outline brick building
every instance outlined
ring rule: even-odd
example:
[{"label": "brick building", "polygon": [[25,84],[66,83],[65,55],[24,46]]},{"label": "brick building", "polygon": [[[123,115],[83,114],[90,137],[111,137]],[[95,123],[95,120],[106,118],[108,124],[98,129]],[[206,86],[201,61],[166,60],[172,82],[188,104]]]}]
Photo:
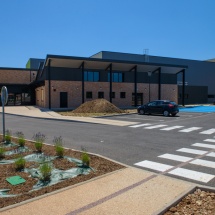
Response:
[{"label": "brick building", "polygon": [[[128,60],[118,59],[106,59],[98,54],[88,58],[51,55],[47,55],[46,60],[38,59],[31,59],[27,69],[20,69],[0,68],[0,82],[0,86],[7,86],[10,97],[8,105],[23,105],[30,104],[51,109],[67,108],[72,109],[89,100],[100,98],[104,98],[119,107],[126,107],[137,106],[152,100],[159,99],[169,99],[178,102],[178,74],[181,74],[182,90],[182,105],[184,101],[185,75],[186,65],[175,65],[158,63],[154,63],[132,59]],[[34,67],[29,66],[34,64]]]}]

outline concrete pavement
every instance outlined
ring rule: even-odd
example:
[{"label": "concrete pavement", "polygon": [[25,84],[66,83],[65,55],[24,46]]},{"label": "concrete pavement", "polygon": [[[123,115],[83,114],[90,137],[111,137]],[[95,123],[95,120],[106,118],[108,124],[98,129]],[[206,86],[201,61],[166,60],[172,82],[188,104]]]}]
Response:
[{"label": "concrete pavement", "polygon": [[[58,215],[66,214],[70,215],[77,214],[85,214],[90,215],[103,214],[134,214],[147,215],[158,214],[166,208],[176,200],[180,198],[195,188],[195,184],[176,179],[166,176],[139,169],[132,167],[126,166],[126,168],[91,180],[77,185],[65,188],[56,192],[23,202],[6,208],[0,209],[0,213],[3,215],[27,214],[40,215],[45,214],[54,215]],[[32,117],[71,120],[82,121],[95,123],[108,124],[116,123],[116,125],[125,126],[128,122],[103,119],[88,118],[82,117],[64,117],[52,111],[45,109],[41,109],[31,106],[28,107],[20,106],[18,107],[6,107],[4,112],[11,114],[22,115]]]}]

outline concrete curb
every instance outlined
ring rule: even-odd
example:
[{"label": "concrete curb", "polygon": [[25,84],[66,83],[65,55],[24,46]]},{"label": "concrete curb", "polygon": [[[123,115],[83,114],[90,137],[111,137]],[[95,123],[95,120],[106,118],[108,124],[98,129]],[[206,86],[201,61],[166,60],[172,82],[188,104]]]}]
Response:
[{"label": "concrete curb", "polygon": [[163,208],[160,210],[155,212],[153,215],[162,215],[166,212],[172,207],[176,206],[183,198],[192,193],[197,189],[200,189],[204,191],[214,192],[215,194],[215,188],[211,187],[203,186],[195,185],[197,186],[192,186],[189,190],[184,192],[184,193],[179,196],[168,205]]}]

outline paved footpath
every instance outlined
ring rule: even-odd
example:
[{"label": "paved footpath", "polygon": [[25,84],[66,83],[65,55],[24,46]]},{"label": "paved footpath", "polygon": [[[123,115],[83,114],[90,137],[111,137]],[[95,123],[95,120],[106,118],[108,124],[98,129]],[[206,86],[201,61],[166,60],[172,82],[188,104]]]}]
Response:
[{"label": "paved footpath", "polygon": [[[1,209],[0,210],[1,215],[42,215],[46,214],[53,215],[73,215],[77,214],[96,215],[111,215],[125,214],[146,215],[157,215],[163,210],[171,204],[194,188],[197,185],[177,179],[143,170],[132,167],[126,167],[126,168],[91,180],[80,184],[65,188],[61,190],[33,199],[11,206]],[[52,111],[45,109],[39,109],[32,106],[25,107],[6,107],[5,112],[7,113],[32,117],[61,119],[74,120],[74,117],[63,117]],[[106,124],[117,123],[114,125],[122,126],[126,126],[128,122],[104,119],[86,118],[81,117],[77,118],[75,116],[75,120],[96,123]]]},{"label": "paved footpath", "polygon": [[194,188],[194,184],[179,180],[131,167],[126,168],[106,175],[81,184],[70,187],[52,194],[45,195],[37,199],[18,204],[17,207],[10,208],[10,207],[3,211],[0,210],[1,215],[41,215],[45,214],[54,215],[65,215],[63,214],[72,215],[78,214],[95,215],[113,215],[117,214],[129,215],[133,214],[138,215],[148,215],[157,214],[171,203],[177,198]]},{"label": "paved footpath", "polygon": [[[132,122],[126,121],[114,120],[103,118],[84,117],[64,116],[61,115],[56,112],[52,111],[48,109],[42,108],[38,108],[34,106],[6,106],[5,109],[5,113],[10,114],[26,116],[31,117],[39,118],[54,119],[78,121],[83,122],[87,122],[99,124],[113,125],[118,126],[127,126],[136,124],[139,122]],[[2,112],[2,108],[0,108],[0,112]]]}]

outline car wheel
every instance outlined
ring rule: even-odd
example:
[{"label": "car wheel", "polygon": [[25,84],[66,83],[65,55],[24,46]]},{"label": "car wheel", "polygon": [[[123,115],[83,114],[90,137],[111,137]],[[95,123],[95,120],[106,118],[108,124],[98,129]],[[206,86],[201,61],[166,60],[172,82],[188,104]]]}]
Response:
[{"label": "car wheel", "polygon": [[166,109],[163,113],[163,115],[167,117],[168,115],[169,117],[169,113]]},{"label": "car wheel", "polygon": [[140,115],[144,115],[145,113],[145,112],[142,108],[139,112]]}]

